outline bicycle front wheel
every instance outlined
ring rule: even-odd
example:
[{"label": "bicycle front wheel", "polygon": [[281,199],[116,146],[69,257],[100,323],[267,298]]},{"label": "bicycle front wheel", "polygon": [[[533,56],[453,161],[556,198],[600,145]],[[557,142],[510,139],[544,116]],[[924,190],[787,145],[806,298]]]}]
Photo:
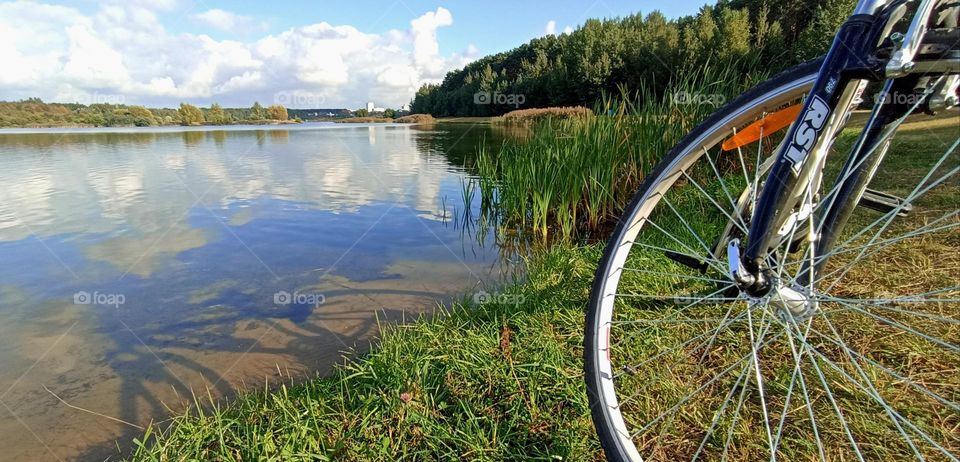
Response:
[{"label": "bicycle front wheel", "polygon": [[[855,212],[816,284],[817,311],[802,314],[787,312],[769,298],[741,295],[729,275],[725,248],[732,239],[749,240],[750,218],[769,165],[786,130],[736,138],[742,130],[800,103],[817,76],[818,60],[792,68],[741,96],[710,117],[667,154],[626,209],[597,269],[585,329],[585,373],[594,423],[608,460],[809,460],[899,460],[904,458],[956,460],[960,445],[955,429],[960,422],[960,347],[960,255],[960,190],[957,179],[959,127],[957,117],[912,117],[900,126],[886,160],[871,185],[892,195],[871,195]],[[809,243],[817,228],[817,213],[831,196],[833,182],[807,191],[780,227],[769,264],[780,281],[788,285],[815,256]],[[832,150],[840,154],[857,135],[851,128],[837,137]],[[824,178],[841,167],[827,163]]]}]

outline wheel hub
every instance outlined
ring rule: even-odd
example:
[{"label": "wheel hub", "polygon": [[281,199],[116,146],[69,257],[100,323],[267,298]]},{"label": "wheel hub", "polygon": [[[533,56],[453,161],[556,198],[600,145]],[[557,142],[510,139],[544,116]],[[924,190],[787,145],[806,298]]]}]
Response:
[{"label": "wheel hub", "polygon": [[[785,320],[790,317],[796,320],[804,320],[809,318],[817,312],[819,305],[813,293],[802,287],[789,285],[778,279],[771,279],[763,280],[765,277],[752,274],[741,264],[739,240],[735,239],[728,243],[728,262],[730,274],[740,290],[741,296],[749,300],[752,305],[761,304],[772,308],[777,316]],[[754,289],[762,285],[767,288],[759,295]]]}]

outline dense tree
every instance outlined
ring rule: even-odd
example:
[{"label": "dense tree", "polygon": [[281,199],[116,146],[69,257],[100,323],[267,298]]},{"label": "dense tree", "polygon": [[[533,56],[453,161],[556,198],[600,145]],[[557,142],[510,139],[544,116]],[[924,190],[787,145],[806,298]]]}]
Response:
[{"label": "dense tree", "polygon": [[[183,124],[185,120],[188,125],[210,124],[253,123],[260,123],[265,117],[258,120],[251,117],[253,111],[249,108],[224,108],[215,103],[208,110],[200,110],[186,103],[179,109],[103,104],[93,104],[88,106],[76,103],[45,103],[37,98],[31,98],[26,100],[11,102],[0,101],[0,127],[5,127],[104,126],[147,126]],[[275,110],[277,117],[283,117],[283,111]],[[261,108],[264,115],[268,111]]]},{"label": "dense tree", "polygon": [[796,48],[796,55],[799,60],[804,60],[813,58],[829,47],[833,40],[835,32],[853,9],[856,4],[856,0],[830,0],[817,7],[813,15],[813,19],[809,26],[800,33]]},{"label": "dense tree", "polygon": [[158,125],[159,123],[154,114],[148,109],[142,106],[131,106],[128,110],[133,119],[133,124],[140,127]]},{"label": "dense tree", "polygon": [[747,76],[757,73],[771,73],[826,51],[837,27],[851,13],[853,0],[803,0],[786,2],[770,0],[721,0],[715,5],[702,8],[697,14],[673,20],[656,11],[644,17],[641,13],[615,19],[589,20],[572,33],[537,38],[510,51],[484,57],[461,69],[450,72],[439,85],[427,83],[418,90],[411,103],[411,112],[445,116],[473,116],[498,115],[517,108],[509,104],[497,104],[507,95],[523,95],[523,107],[594,105],[603,93],[617,93],[622,86],[633,91],[642,88],[661,94],[673,79],[706,66],[723,66]]},{"label": "dense tree", "polygon": [[192,125],[202,125],[204,122],[204,117],[202,112],[198,107],[185,103],[181,103],[178,111],[179,121],[181,125],[189,126]]},{"label": "dense tree", "polygon": [[208,123],[215,125],[222,125],[227,124],[229,120],[222,107],[222,106],[217,103],[213,103],[207,113],[206,119]]},{"label": "dense tree", "polygon": [[266,112],[259,102],[255,102],[250,111],[250,120],[262,120],[266,118]]},{"label": "dense tree", "polygon": [[288,113],[285,107],[281,105],[272,105],[267,108],[267,114],[269,119],[273,120],[284,121],[288,120]]}]

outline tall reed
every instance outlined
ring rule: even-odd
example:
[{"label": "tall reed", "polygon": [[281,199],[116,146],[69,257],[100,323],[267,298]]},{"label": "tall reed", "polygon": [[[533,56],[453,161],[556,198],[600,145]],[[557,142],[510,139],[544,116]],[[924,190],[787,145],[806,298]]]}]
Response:
[{"label": "tall reed", "polygon": [[562,240],[599,238],[615,223],[615,219],[638,188],[645,176],[670,149],[701,120],[717,109],[719,104],[743,91],[750,83],[729,68],[705,67],[675,78],[664,96],[656,96],[647,88],[633,93],[621,88],[618,95],[605,95],[594,110],[596,117],[562,118],[547,118],[539,122],[528,139],[507,141],[496,147],[480,145],[476,159],[478,176],[473,186],[479,191],[482,215],[500,226],[529,232],[543,240]]}]

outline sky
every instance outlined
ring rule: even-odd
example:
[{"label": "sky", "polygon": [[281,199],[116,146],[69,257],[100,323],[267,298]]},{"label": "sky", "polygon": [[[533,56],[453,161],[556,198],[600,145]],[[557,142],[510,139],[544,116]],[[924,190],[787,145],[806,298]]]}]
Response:
[{"label": "sky", "polygon": [[295,108],[358,108],[373,100],[378,107],[399,107],[408,102],[421,84],[440,82],[445,74],[483,56],[511,49],[540,35],[568,33],[589,18],[609,18],[658,10],[671,18],[694,13],[708,0],[638,1],[611,0],[489,1],[389,0],[314,1],[124,0],[0,1],[0,101],[38,97],[48,102],[140,104],[150,107],[176,107],[181,101],[206,106],[216,101],[227,107],[248,107],[255,101]]}]

